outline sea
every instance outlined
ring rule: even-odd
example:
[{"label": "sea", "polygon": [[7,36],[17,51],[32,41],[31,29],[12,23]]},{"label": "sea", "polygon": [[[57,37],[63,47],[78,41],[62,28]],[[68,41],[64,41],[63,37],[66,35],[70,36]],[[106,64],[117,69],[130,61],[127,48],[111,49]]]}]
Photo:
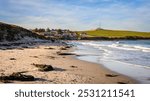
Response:
[{"label": "sea", "polygon": [[140,83],[145,84],[150,84],[150,40],[122,40],[118,41],[73,41],[69,42],[69,44],[73,44],[75,46],[75,50],[72,52],[78,54],[78,56],[77,58],[81,60],[92,62],[104,65],[107,69],[111,69],[110,70],[127,76],[132,78],[136,80]]}]

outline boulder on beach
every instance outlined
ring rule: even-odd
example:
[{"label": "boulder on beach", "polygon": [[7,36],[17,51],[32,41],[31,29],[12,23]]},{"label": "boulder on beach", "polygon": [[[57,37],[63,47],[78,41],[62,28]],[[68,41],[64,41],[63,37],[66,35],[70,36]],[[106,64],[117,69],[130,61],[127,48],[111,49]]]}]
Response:
[{"label": "boulder on beach", "polygon": [[65,53],[57,52],[58,55],[77,55],[73,53]]},{"label": "boulder on beach", "polygon": [[107,74],[104,76],[111,77],[117,77],[119,75],[113,74]]},{"label": "boulder on beach", "polygon": [[35,80],[34,76],[30,75],[26,75],[19,72],[15,73],[13,73],[7,76],[4,75],[0,76],[0,80],[5,80],[3,81],[8,80],[22,81],[34,81]]},{"label": "boulder on beach", "polygon": [[44,64],[31,64],[37,67],[38,68],[40,68],[38,70],[43,72],[46,71],[50,71],[54,70],[53,66]]}]

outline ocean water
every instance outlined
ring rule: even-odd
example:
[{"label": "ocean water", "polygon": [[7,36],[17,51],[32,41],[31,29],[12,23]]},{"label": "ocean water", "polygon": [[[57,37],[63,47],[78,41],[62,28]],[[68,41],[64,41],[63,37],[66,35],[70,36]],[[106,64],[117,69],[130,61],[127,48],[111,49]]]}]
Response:
[{"label": "ocean water", "polygon": [[76,45],[74,53],[75,53],[81,56],[77,57],[79,59],[83,60],[97,63],[102,64],[106,67],[111,70],[119,73],[130,77],[134,79],[135,79],[141,83],[149,83],[150,85],[150,40],[124,40],[120,41],[73,41],[69,43]]}]

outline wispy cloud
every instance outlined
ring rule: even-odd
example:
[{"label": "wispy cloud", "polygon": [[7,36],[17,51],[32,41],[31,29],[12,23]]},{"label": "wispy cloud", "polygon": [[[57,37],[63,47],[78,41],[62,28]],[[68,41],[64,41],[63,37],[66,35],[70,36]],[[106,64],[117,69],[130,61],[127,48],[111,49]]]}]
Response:
[{"label": "wispy cloud", "polygon": [[30,28],[40,27],[61,28],[68,28],[74,30],[83,30],[92,29],[98,27],[99,23],[101,23],[103,28],[110,29],[120,29],[129,30],[146,31],[150,31],[150,24],[149,26],[150,20],[150,9],[150,5],[148,0],[135,0],[135,2],[127,0],[127,2],[120,0],[77,0],[79,1],[71,0],[18,0],[8,0],[5,4],[6,9],[4,7],[0,9],[0,20],[8,22],[18,24],[25,27]]}]

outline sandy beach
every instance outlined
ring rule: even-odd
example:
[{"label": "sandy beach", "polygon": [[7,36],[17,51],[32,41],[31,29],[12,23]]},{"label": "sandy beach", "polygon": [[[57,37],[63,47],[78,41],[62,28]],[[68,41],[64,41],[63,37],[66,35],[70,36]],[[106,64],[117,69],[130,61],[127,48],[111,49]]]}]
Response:
[{"label": "sandy beach", "polygon": [[[33,81],[26,81],[10,80],[9,83],[26,84],[117,84],[124,83],[131,84],[136,83],[135,81],[127,77],[113,72],[107,69],[101,65],[83,61],[76,59],[74,55],[61,55],[57,54],[58,52],[65,53],[70,51],[70,49],[66,50],[61,48],[65,46],[60,46],[50,45],[52,46],[44,45],[40,45],[35,47],[31,48],[9,49],[11,50],[0,50],[0,72],[1,76],[4,75],[9,75],[13,73],[20,72],[21,72],[26,75],[31,75],[37,78]],[[55,69],[52,71],[39,71],[37,67],[32,64],[41,64],[50,65]],[[7,83],[5,82],[1,80],[0,83]]]}]

